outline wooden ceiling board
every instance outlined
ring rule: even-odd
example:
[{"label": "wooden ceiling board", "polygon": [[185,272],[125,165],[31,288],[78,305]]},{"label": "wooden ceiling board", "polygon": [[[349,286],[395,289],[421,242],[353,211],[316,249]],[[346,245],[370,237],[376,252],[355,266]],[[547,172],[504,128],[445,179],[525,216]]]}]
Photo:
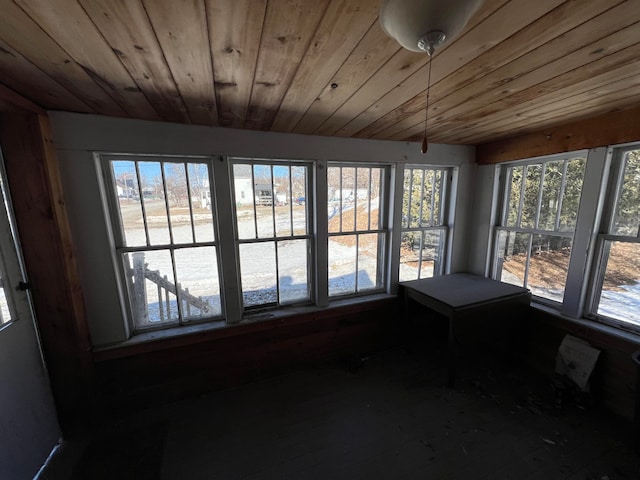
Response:
[{"label": "wooden ceiling board", "polygon": [[[613,100],[606,104],[600,106],[595,114],[592,108],[581,109],[577,106],[573,107],[571,112],[572,123],[590,122],[594,119],[598,119],[601,116],[607,116],[636,109],[640,102],[640,94],[626,96],[617,100]],[[519,136],[525,136],[540,130],[564,129],[567,124],[567,116],[559,116],[554,119],[540,122],[535,126],[517,129],[506,135],[495,137],[497,143],[506,139],[515,138]],[[608,141],[607,144],[625,143],[638,141],[637,133],[634,138],[617,141]],[[610,126],[603,123],[600,128],[604,130],[609,130]],[[588,142],[595,146],[602,146],[602,143],[596,144]],[[574,132],[583,136],[584,132]],[[636,105],[636,107],[629,107],[629,105]]]},{"label": "wooden ceiling board", "polygon": [[[434,54],[431,76],[431,80],[434,85],[483,53],[509,38],[527,25],[531,18],[536,18],[544,15],[563,2],[560,0],[544,0],[533,2],[529,0],[513,0],[494,12],[478,24],[469,26],[455,42],[445,45],[442,51],[443,55]],[[395,109],[399,105],[425,90],[427,82],[428,64],[418,72],[395,86],[381,98],[336,132],[336,135],[348,137],[353,136],[384,115]],[[503,14],[515,19],[509,22],[504,22]]]},{"label": "wooden ceiling board", "polygon": [[[525,55],[539,46],[549,41],[552,36],[563,34],[615,5],[622,3],[622,0],[595,0],[589,9],[576,8],[581,0],[571,0],[560,5],[509,37],[509,42],[504,41],[447,75],[434,75],[440,64],[437,54],[434,60],[434,69],[429,103],[435,104],[449,95],[456,95],[464,87],[497,69]],[[391,128],[395,127],[395,133],[399,132],[398,124],[414,114],[421,112],[417,121],[409,122],[404,128],[412,126],[424,119],[424,111],[426,104],[426,89],[416,93],[416,95],[355,134],[357,137],[374,138],[381,136]],[[519,49],[513,49],[512,43],[524,46]]]},{"label": "wooden ceiling board", "polygon": [[61,109],[68,108],[73,112],[93,113],[92,109],[41,70],[9,45],[0,40],[0,72],[3,72],[1,81],[4,86],[14,91],[19,92],[39,105],[52,109]]},{"label": "wooden ceiling board", "polygon": [[84,9],[141,90],[154,107],[163,120],[175,122],[190,123],[190,119],[175,82],[164,56],[143,4],[138,0],[79,0]]},{"label": "wooden ceiling board", "polygon": [[375,22],[340,68],[330,80],[294,128],[292,132],[304,134],[313,134],[327,118],[337,110],[345,102],[379,69],[395,54],[401,50],[398,43],[385,34]]},{"label": "wooden ceiling board", "polygon": [[250,105],[245,126],[255,130],[269,130],[272,124],[281,102],[301,62],[329,4],[329,0],[317,0],[313,2],[301,0],[270,0],[267,6]]},{"label": "wooden ceiling board", "polygon": [[143,4],[149,18],[167,64],[192,122],[201,125],[218,125],[218,117],[214,85],[214,80],[205,7],[204,0],[183,0],[179,2],[172,0],[143,0]]},{"label": "wooden ceiling board", "polygon": [[[572,115],[577,119],[596,113],[596,115],[624,106],[626,101],[640,99],[640,76],[634,75],[610,84],[596,88],[568,98],[565,102],[560,102],[556,105],[548,105],[528,112],[527,117],[521,116],[514,120],[507,131],[520,134],[533,131],[546,125],[553,125],[561,123],[568,113]],[[500,139],[500,129],[496,129],[489,134],[475,131],[468,138],[477,143],[485,143],[483,139],[496,137]],[[633,88],[636,93],[631,95],[628,88]]]},{"label": "wooden ceiling board", "polygon": [[[488,0],[473,19],[469,23],[466,30],[470,30],[507,4],[507,0]],[[378,39],[388,43],[390,49],[395,47],[398,52],[397,43],[388,37],[378,28],[371,31],[366,35],[372,37],[376,34]],[[322,112],[313,112],[316,119],[316,129],[308,128],[301,128],[298,126],[295,131],[299,133],[313,133],[317,131],[317,126],[322,120]],[[334,113],[337,109],[346,99],[352,95],[359,86],[359,82],[354,87],[354,92],[349,95],[344,95],[342,103],[338,100],[334,102],[335,109],[325,108],[323,113]],[[423,69],[413,73],[410,77],[414,76],[423,78],[419,81],[424,91],[426,75],[426,70],[423,66]],[[353,68],[354,72],[348,71],[344,73],[343,78],[346,80],[353,78],[357,79],[358,68]],[[312,108],[312,110],[319,105],[323,105],[329,102],[322,102],[323,98],[321,96]],[[342,85],[345,83],[339,78],[332,80],[338,85]],[[406,79],[402,84],[402,89],[408,89]],[[419,60],[424,60],[426,66],[428,61],[424,55],[419,54],[422,58]],[[443,51],[446,51],[450,44],[443,45]],[[370,44],[372,39],[367,39],[366,45]],[[372,75],[368,75],[365,79],[366,82]],[[372,57],[372,55],[368,54],[364,58]],[[380,77],[384,78],[384,71]],[[353,65],[347,61],[347,65]],[[358,67],[354,63],[353,67]],[[425,73],[416,73],[421,71]],[[333,98],[339,98],[335,95]]]},{"label": "wooden ceiling board", "polygon": [[322,91],[366,33],[377,20],[378,4],[369,0],[332,0],[296,73],[279,108],[273,124],[273,130],[289,132],[295,127],[308,108]]},{"label": "wooden ceiling board", "polygon": [[251,95],[267,0],[207,0],[206,5],[210,46],[213,63],[214,79],[219,117],[219,125],[227,127],[244,128]]},{"label": "wooden ceiling board", "polygon": [[564,109],[573,103],[579,103],[578,96],[588,92],[592,95],[610,90],[612,84],[616,84],[622,82],[630,87],[635,85],[634,77],[640,78],[637,74],[637,65],[630,63],[619,68],[599,74],[580,82],[558,89],[525,102],[518,104],[495,115],[485,118],[480,124],[475,123],[464,123],[450,133],[463,140],[471,135],[476,136],[484,134],[497,134],[538,121],[541,115],[551,112],[565,114]]},{"label": "wooden ceiling board", "polygon": [[378,70],[344,103],[328,118],[324,121],[314,133],[320,135],[332,136],[341,128],[358,115],[366,108],[404,79],[424,66],[427,60],[423,54],[412,52],[402,49],[392,57]]},{"label": "wooden ceiling board", "polygon": [[[217,126],[311,134],[395,140],[421,139],[424,125],[428,56],[403,49],[383,33],[378,20],[378,1],[365,0],[51,0],[0,0],[0,83],[27,102],[42,108]],[[433,60],[429,115],[429,139],[436,142],[472,144],[500,139],[613,109],[633,108],[638,101],[640,70],[640,1],[631,0],[486,0],[459,37],[439,48]],[[0,96],[0,107],[14,105]]]},{"label": "wooden ceiling board", "polygon": [[[464,112],[460,107],[456,107],[433,119],[435,128],[452,129],[463,122],[474,122],[495,113],[499,114],[508,108],[542,96],[562,88],[576,84],[585,78],[601,74],[636,61],[640,52],[640,44],[634,43],[638,41],[638,23],[583,48],[571,55],[560,58],[506,84],[501,92],[490,91],[476,98],[470,99],[466,102]],[[579,60],[583,57],[585,61],[591,60],[590,64]]]},{"label": "wooden ceiling board", "polygon": [[81,66],[94,81],[102,86],[120,105],[131,117],[154,120],[158,120],[159,116],[128,73],[113,51],[76,0],[14,0],[63,50]]},{"label": "wooden ceiling board", "polygon": [[[0,0],[0,9],[3,13],[0,17],[0,38],[61,85],[76,96],[96,113],[113,116],[126,116],[126,112],[71,58],[18,6],[11,0]],[[44,108],[51,108],[48,104]]]},{"label": "wooden ceiling board", "polygon": [[[632,12],[624,11],[624,16],[618,7],[557,37],[527,54],[457,91],[455,96],[448,96],[433,102],[429,111],[430,123],[429,127],[436,139],[440,131],[452,131],[456,127],[455,123],[465,122],[469,123],[479,119],[484,120],[491,112],[500,112],[510,105],[517,105],[541,94],[540,89],[531,90],[534,86],[546,85],[548,91],[558,88],[558,82],[563,83],[562,87],[572,84],[590,76],[585,69],[591,63],[600,58],[606,59],[615,52],[632,44],[638,40],[636,23],[640,18],[640,9]],[[613,58],[606,68],[615,68],[619,61],[626,63],[630,60],[628,55],[623,55],[623,59]],[[423,119],[419,111],[413,118],[416,122],[414,130],[419,130]],[[585,46],[585,37],[596,41]],[[571,76],[566,76],[575,69]],[[602,22],[603,17],[609,21]],[[552,83],[549,79],[557,79]]]},{"label": "wooden ceiling board", "polygon": [[0,112],[12,112],[16,111],[21,112],[27,111],[46,115],[46,110],[16,92],[1,84],[0,85]]}]

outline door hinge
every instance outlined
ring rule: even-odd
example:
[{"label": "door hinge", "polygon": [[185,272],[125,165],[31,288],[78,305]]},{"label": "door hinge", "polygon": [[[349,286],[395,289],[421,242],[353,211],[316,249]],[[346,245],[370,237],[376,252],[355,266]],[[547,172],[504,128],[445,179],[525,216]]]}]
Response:
[{"label": "door hinge", "polygon": [[29,290],[32,288],[32,284],[30,282],[26,282],[20,281],[18,284],[18,285],[17,289],[23,291]]}]

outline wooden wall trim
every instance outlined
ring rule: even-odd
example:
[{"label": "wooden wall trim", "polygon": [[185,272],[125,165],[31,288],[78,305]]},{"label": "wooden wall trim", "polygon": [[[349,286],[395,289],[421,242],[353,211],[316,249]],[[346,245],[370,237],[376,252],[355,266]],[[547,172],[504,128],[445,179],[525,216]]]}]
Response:
[{"label": "wooden wall trim", "polygon": [[45,110],[33,102],[0,83],[0,112],[28,111],[40,114],[46,115]]},{"label": "wooden wall trim", "polygon": [[88,413],[91,401],[92,360],[90,353],[90,342],[84,307],[60,178],[59,168],[47,116],[24,113],[0,113],[0,137],[14,213],[28,277],[32,285],[31,290],[37,323],[62,429],[67,432],[75,427],[77,421],[82,421],[82,413]]},{"label": "wooden wall trim", "polygon": [[640,106],[620,111],[614,111],[579,121],[549,128],[543,130],[489,143],[478,145],[476,151],[476,163],[481,164],[494,164],[502,162],[604,146],[640,141]]},{"label": "wooden wall trim", "polygon": [[391,296],[384,298],[342,306],[316,310],[300,313],[285,314],[275,318],[251,322],[245,322],[225,327],[205,329],[181,335],[163,337],[159,334],[157,339],[134,344],[94,350],[93,359],[96,363],[145,354],[157,351],[196,345],[200,343],[253,335],[259,334],[266,331],[273,331],[298,325],[330,319],[340,318],[342,323],[350,323],[362,321],[361,315],[365,312],[374,312],[386,309],[398,303],[397,297]]}]

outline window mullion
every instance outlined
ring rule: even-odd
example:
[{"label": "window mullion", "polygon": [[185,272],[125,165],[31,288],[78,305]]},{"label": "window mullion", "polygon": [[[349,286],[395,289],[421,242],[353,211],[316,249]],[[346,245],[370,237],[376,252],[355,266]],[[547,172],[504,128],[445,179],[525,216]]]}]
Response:
[{"label": "window mullion", "polygon": [[611,156],[611,151],[604,147],[589,149],[586,163],[582,191],[590,194],[581,195],[571,251],[578,253],[571,255],[568,270],[562,309],[562,313],[575,318],[582,317],[586,296],[588,291],[587,284],[584,279],[589,271],[593,257],[597,234],[597,230],[602,214],[609,167]]},{"label": "window mullion", "polygon": [[327,213],[328,195],[327,162],[324,160],[318,160],[316,164],[315,175],[311,175],[314,185],[309,187],[309,193],[313,193],[312,202],[306,202],[309,207],[309,215],[314,219],[315,225],[315,252],[316,252],[314,269],[315,275],[315,292],[316,304],[319,306],[327,306],[329,303],[328,290],[328,217]]},{"label": "window mullion", "polygon": [[[218,225],[218,239],[221,279],[221,295],[227,323],[238,323],[242,317],[242,297],[240,283],[239,255],[235,243],[237,232],[237,226],[234,220],[235,207],[233,203],[231,166],[230,162],[224,161],[221,157],[219,161],[214,161],[212,165],[213,174],[211,179],[215,184],[212,192],[215,197],[215,202],[211,206],[232,205],[232,208],[218,208],[216,214]],[[252,192],[254,190],[252,173]]]},{"label": "window mullion", "polygon": [[[392,294],[397,294],[399,276],[400,254],[400,250],[402,235],[402,216],[404,187],[405,165],[400,163],[391,167],[391,179],[389,183],[389,212],[390,242],[389,249],[390,253],[387,274],[388,280],[388,292]],[[411,173],[411,169],[407,169]]]}]

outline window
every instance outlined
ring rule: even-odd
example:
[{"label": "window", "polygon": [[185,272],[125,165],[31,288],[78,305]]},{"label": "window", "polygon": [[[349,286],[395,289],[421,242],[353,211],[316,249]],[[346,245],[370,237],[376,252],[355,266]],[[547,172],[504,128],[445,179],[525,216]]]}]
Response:
[{"label": "window", "polygon": [[134,330],[180,325],[223,316],[223,305],[220,293],[219,256],[216,231],[214,196],[212,192],[212,174],[207,159],[194,159],[135,157],[103,155],[111,196],[116,259],[127,293],[129,314]]},{"label": "window", "polygon": [[[128,320],[98,334],[105,344],[128,338],[133,334],[209,321],[222,325],[240,322],[246,315],[260,310],[303,305],[327,306],[332,300],[385,292],[398,268],[399,243],[393,257],[390,251],[392,213],[389,209],[392,167],[388,164],[225,157],[131,155],[106,153],[99,155],[105,189],[104,199],[111,221],[111,249],[118,285],[111,295],[118,295],[122,305],[118,312]],[[411,253],[416,260],[403,258],[412,279],[442,273],[447,232],[445,203],[451,168],[417,166],[406,170],[405,216],[403,229],[393,235],[416,238]],[[403,193],[396,191],[398,207]]]},{"label": "window", "polygon": [[17,247],[14,237],[14,230],[11,219],[9,197],[4,176],[4,168],[0,165],[0,197],[2,200],[2,205],[0,205],[0,329],[8,325],[12,322],[17,319],[16,305],[14,303],[13,293],[14,289],[12,287],[22,278],[17,253]]},{"label": "window", "polygon": [[430,277],[443,274],[447,231],[445,220],[446,190],[450,173],[448,169],[428,167],[406,167],[404,171],[404,179],[402,205],[402,231],[399,272],[399,280],[404,281]]},{"label": "window", "polygon": [[602,225],[598,239],[598,261],[595,267],[594,292],[589,312],[605,321],[622,322],[623,326],[640,326],[640,321],[637,314],[640,308],[640,149],[622,149],[615,152],[609,177],[609,182],[607,207],[602,218]]},{"label": "window", "polygon": [[543,160],[532,160],[503,167],[502,176],[502,205],[500,218],[496,233],[493,277],[501,281],[527,287],[538,297],[555,302],[562,302],[575,232],[586,161],[586,156],[568,156]]},{"label": "window", "polygon": [[311,302],[312,289],[311,274],[312,270],[311,257],[313,233],[306,203],[299,200],[309,197],[310,164],[237,159],[233,163],[234,206],[240,265],[243,305],[245,309],[259,307]]},{"label": "window", "polygon": [[341,164],[330,164],[327,170],[328,258],[328,289],[330,297],[374,292],[385,289],[385,267],[387,255],[388,235],[387,219],[385,208],[388,203],[386,183],[388,168],[381,167]]}]

